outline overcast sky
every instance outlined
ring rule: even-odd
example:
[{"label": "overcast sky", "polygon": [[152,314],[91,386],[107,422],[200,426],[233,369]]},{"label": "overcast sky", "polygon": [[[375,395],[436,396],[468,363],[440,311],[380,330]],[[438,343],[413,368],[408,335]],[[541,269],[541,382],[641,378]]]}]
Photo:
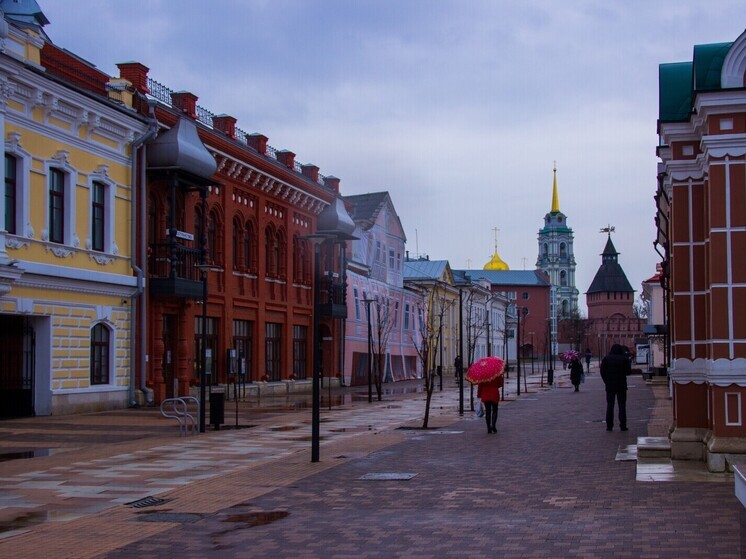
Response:
[{"label": "overcast sky", "polygon": [[388,190],[405,229],[408,251],[450,261],[452,268],[482,268],[494,249],[494,228],[499,228],[498,252],[513,270],[533,269],[538,255],[537,234],[551,205],[552,169],[556,159],[560,206],[575,234],[576,282],[584,309],[585,293],[599,266],[606,238],[598,230],[611,223],[617,229],[612,238],[633,289],[654,273],[658,255],[653,251],[659,63],[691,60],[693,44],[734,41],[746,28],[743,0],[635,0],[617,1],[327,0],[37,0],[50,23],[45,29],[53,41],[117,77],[117,62],[136,61],[150,67],[150,77],[173,90],[190,90],[208,111],[236,116],[240,129],[265,134],[274,148],[292,150],[299,162],[319,165],[322,174],[340,177],[343,195]]}]

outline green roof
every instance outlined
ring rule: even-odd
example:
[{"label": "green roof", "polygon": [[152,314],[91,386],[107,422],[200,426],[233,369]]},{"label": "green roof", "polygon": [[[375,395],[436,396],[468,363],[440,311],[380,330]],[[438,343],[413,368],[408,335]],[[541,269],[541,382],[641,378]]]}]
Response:
[{"label": "green roof", "polygon": [[659,121],[686,121],[689,117],[692,105],[692,62],[687,62],[660,64],[659,69]]},{"label": "green roof", "polygon": [[721,76],[723,63],[726,56],[733,44],[731,41],[727,43],[722,43],[702,45],[695,45],[693,59],[694,86],[696,91],[715,90],[721,88]]}]

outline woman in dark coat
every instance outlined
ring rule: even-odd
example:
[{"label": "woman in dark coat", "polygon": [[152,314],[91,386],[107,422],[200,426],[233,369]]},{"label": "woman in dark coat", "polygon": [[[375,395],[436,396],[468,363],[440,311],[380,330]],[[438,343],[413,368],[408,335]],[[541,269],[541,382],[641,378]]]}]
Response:
[{"label": "woman in dark coat", "polygon": [[579,386],[581,382],[581,378],[583,373],[583,368],[582,364],[577,356],[573,356],[570,363],[570,376],[571,382],[575,388],[575,392],[579,392]]},{"label": "woman in dark coat", "polygon": [[499,388],[503,386],[504,382],[503,376],[500,375],[491,381],[478,384],[477,395],[483,402],[485,410],[485,418],[488,430],[488,434],[496,433],[496,423],[498,412],[498,406],[500,398]]},{"label": "woman in dark coat", "polygon": [[630,360],[625,354],[624,347],[614,343],[608,355],[603,358],[600,368],[601,376],[605,384],[607,401],[606,418],[607,430],[612,432],[614,421],[614,406],[616,401],[618,405],[618,413],[620,428],[623,432],[627,430],[626,404],[627,378],[631,373],[631,365]]}]

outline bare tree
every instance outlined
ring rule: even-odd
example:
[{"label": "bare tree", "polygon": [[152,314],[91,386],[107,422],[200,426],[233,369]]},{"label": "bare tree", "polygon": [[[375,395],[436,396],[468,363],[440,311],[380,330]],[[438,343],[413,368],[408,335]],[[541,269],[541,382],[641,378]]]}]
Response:
[{"label": "bare tree", "polygon": [[423,368],[423,377],[426,393],[426,402],[422,428],[428,428],[431,402],[437,376],[436,358],[440,344],[442,344],[442,329],[440,325],[447,310],[454,303],[447,300],[444,293],[438,294],[436,290],[428,288],[423,288],[427,303],[428,317],[423,319],[423,309],[419,307],[419,314],[420,318],[418,326],[419,339],[412,339]]},{"label": "bare tree", "polygon": [[559,321],[558,327],[559,339],[572,345],[575,350],[580,350],[590,329],[590,323],[577,309],[573,309],[569,315]]},{"label": "bare tree", "polygon": [[374,382],[376,388],[378,401],[382,401],[382,386],[385,374],[386,360],[386,355],[389,338],[394,326],[396,311],[390,300],[377,297],[375,301],[376,314],[375,327],[373,331],[373,360]]},{"label": "bare tree", "polygon": [[467,357],[465,364],[466,368],[474,362],[476,355],[476,346],[478,341],[481,336],[487,329],[487,324],[484,317],[478,311],[478,306],[475,302],[474,292],[470,291],[467,295],[465,302],[465,325],[466,329]]},{"label": "bare tree", "polygon": [[633,314],[636,318],[641,319],[648,319],[648,308],[645,302],[638,296],[633,305]]}]

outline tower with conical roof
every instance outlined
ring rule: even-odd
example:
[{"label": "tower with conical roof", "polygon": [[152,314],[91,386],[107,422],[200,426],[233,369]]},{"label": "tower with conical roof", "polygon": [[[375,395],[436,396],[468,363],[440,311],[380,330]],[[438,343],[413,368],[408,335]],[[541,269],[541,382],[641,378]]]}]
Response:
[{"label": "tower with conical roof", "polygon": [[536,267],[548,275],[553,291],[551,314],[553,319],[573,316],[578,307],[578,298],[579,292],[575,285],[575,270],[576,266],[573,249],[574,236],[573,231],[567,224],[566,216],[560,210],[557,182],[557,171],[555,162],[553,173],[553,184],[551,210],[544,217],[544,227],[538,232],[538,246],[539,250]]},{"label": "tower with conical roof", "polygon": [[626,318],[633,318],[634,291],[618,261],[618,253],[611,239],[612,226],[601,230],[608,233],[607,243],[601,256],[602,262],[586,294],[586,300],[588,308],[588,318],[592,320],[599,319],[607,319],[611,317]]}]

